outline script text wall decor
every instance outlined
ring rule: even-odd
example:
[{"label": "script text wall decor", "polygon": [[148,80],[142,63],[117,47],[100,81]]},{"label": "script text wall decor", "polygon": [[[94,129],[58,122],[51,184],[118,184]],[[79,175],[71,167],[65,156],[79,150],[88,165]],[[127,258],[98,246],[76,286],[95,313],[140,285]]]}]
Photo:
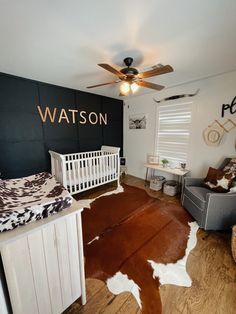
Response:
[{"label": "script text wall decor", "polygon": [[100,149],[101,145],[106,145],[117,146],[121,148],[121,155],[123,148],[123,101],[71,89],[48,84],[0,73],[0,172],[4,178],[13,178],[28,175],[42,171],[50,171],[50,161],[48,151],[49,149],[62,153],[68,153]]},{"label": "script text wall decor", "polygon": [[225,114],[225,110],[227,113],[227,111],[231,114],[236,114],[236,96],[235,96],[230,104],[222,104],[222,106],[221,117],[223,118]]}]

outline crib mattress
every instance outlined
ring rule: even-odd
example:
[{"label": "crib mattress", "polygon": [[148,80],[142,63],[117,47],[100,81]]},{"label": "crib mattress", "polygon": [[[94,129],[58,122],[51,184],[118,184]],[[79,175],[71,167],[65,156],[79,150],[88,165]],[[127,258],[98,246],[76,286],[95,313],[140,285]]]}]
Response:
[{"label": "crib mattress", "polygon": [[22,225],[50,216],[70,206],[72,202],[72,197],[66,189],[58,182],[55,179],[51,174],[45,172],[17,179],[0,180],[0,232],[10,230]]},{"label": "crib mattress", "polygon": [[73,172],[71,170],[69,176],[69,172],[67,169],[67,177],[68,187],[70,181],[72,185],[76,185],[89,182],[98,179],[107,178],[108,176],[112,176],[114,179],[117,175],[115,169],[109,168],[106,169],[106,171],[102,170],[104,171],[97,172],[97,168],[95,167],[93,167],[89,168],[84,168],[79,169],[79,173],[75,173],[77,177],[79,174],[79,178],[74,178]]}]

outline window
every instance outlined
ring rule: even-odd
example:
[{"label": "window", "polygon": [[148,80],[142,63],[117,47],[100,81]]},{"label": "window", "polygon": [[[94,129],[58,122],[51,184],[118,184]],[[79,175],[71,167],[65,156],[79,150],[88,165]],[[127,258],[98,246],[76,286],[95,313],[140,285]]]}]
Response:
[{"label": "window", "polygon": [[166,159],[174,166],[179,166],[179,162],[187,162],[188,157],[189,145],[191,123],[192,109],[192,102],[184,102],[186,103],[164,104],[159,106],[157,112],[157,125],[156,144],[156,148],[155,150],[159,157],[159,160]]}]

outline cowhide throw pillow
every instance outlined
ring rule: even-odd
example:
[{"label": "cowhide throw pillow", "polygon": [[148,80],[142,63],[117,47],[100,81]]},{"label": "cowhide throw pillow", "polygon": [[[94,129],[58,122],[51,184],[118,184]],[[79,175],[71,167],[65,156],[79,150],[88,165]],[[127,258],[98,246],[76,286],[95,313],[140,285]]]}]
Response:
[{"label": "cowhide throw pillow", "polygon": [[210,167],[208,171],[207,177],[204,180],[204,185],[214,191],[223,193],[228,191],[231,185],[233,179],[233,175],[230,173],[228,174],[223,171],[224,170],[215,169],[211,167]]},{"label": "cowhide throw pillow", "polygon": [[236,189],[236,179],[234,178],[232,182],[231,187],[235,187]]},{"label": "cowhide throw pillow", "polygon": [[224,167],[223,171],[227,174],[233,174],[235,178],[236,176],[236,158],[232,158],[228,164]]}]

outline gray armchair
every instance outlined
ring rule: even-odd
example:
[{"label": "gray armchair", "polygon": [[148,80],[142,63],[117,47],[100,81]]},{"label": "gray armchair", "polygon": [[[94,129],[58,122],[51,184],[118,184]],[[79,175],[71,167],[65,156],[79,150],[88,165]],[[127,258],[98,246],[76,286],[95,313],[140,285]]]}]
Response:
[{"label": "gray armchair", "polygon": [[[229,229],[232,225],[236,224],[236,193],[217,193],[212,191],[208,189],[203,186],[203,178],[196,178],[186,177],[184,183],[183,193],[182,198],[182,202],[183,206],[195,219],[201,228],[203,228],[206,230],[220,230]],[[218,169],[223,169],[230,159],[231,158],[226,158],[222,164]]]}]

